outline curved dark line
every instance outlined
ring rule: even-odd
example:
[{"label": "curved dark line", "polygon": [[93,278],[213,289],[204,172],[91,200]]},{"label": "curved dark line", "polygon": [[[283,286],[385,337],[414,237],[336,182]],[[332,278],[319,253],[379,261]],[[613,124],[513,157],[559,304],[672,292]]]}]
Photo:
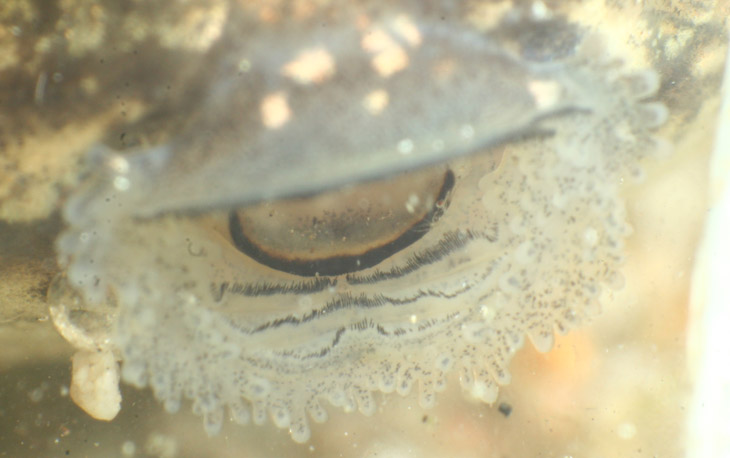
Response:
[{"label": "curved dark line", "polygon": [[248,283],[244,283],[236,281],[224,281],[219,283],[213,282],[210,283],[210,290],[212,297],[215,302],[219,302],[223,299],[224,295],[236,295],[252,297],[266,296],[270,296],[282,294],[288,294],[299,295],[316,293],[337,285],[337,279],[323,278],[306,279],[296,283],[272,283],[266,282]]},{"label": "curved dark line", "polygon": [[270,329],[278,328],[284,325],[292,325],[296,326],[313,321],[323,316],[328,316],[334,312],[354,308],[363,308],[367,309],[386,305],[401,306],[413,303],[425,297],[441,297],[451,299],[455,298],[468,291],[472,288],[472,285],[468,285],[450,294],[429,290],[419,290],[415,295],[401,299],[389,297],[381,294],[370,296],[363,293],[359,295],[355,296],[348,293],[343,294],[327,302],[324,306],[314,310],[300,317],[289,315],[261,324],[249,333],[254,334]]},{"label": "curved dark line", "polygon": [[464,247],[470,242],[477,239],[484,239],[493,242],[496,240],[496,235],[492,235],[482,232],[468,230],[464,231],[457,230],[455,231],[447,232],[437,244],[413,255],[403,264],[391,268],[390,270],[382,271],[378,269],[371,273],[365,274],[360,274],[346,275],[345,279],[349,285],[373,284],[377,282],[399,278],[414,272],[425,266],[433,264],[440,261],[453,252]]},{"label": "curved dark line", "polygon": [[[434,205],[432,209],[421,219],[394,240],[358,255],[338,256],[312,260],[288,259],[270,254],[254,243],[244,233],[240,220],[235,212],[231,212],[229,216],[229,231],[235,246],[238,250],[260,263],[274,269],[295,275],[309,277],[318,275],[323,276],[332,276],[345,274],[366,269],[376,265],[422,238],[428,231],[432,223],[442,215],[444,207]],[[445,201],[455,182],[455,176],[451,170],[447,170],[444,177],[444,181],[435,202]]]},{"label": "curved dark line", "polygon": [[[350,325],[346,327],[340,327],[336,332],[334,337],[329,345],[324,346],[318,351],[314,351],[304,355],[299,356],[302,360],[316,358],[321,358],[329,354],[341,341],[342,337],[347,331],[360,332],[375,329],[378,334],[387,337],[399,337],[408,333],[401,327],[392,332],[388,332],[381,326],[372,320],[366,318],[359,322]],[[455,318],[459,317],[459,313],[453,313],[441,318],[434,318],[424,322],[418,326],[418,331],[421,332],[438,325],[450,322]],[[294,352],[286,351],[280,355],[289,356],[294,356]]]}]

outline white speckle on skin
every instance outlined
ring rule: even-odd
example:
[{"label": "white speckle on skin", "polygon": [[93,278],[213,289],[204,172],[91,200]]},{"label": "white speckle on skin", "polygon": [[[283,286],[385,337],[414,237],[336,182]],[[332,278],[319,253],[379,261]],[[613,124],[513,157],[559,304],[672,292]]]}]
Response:
[{"label": "white speckle on skin", "polygon": [[131,185],[130,179],[124,176],[118,176],[114,178],[113,182],[114,186],[118,191],[123,192],[129,190],[129,189]]},{"label": "white speckle on skin", "polygon": [[410,139],[403,139],[398,143],[397,148],[398,152],[404,155],[407,155],[413,152],[414,146],[414,142]]}]

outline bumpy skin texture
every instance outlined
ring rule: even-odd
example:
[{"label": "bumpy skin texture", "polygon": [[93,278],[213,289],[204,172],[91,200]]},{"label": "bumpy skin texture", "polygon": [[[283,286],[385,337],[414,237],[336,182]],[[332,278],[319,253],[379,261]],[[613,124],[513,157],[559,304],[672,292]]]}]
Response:
[{"label": "bumpy skin texture", "polygon": [[[422,39],[404,71],[391,78],[344,70],[343,77],[291,96],[292,121],[282,129],[267,128],[258,116],[261,98],[272,90],[297,91],[297,85],[269,87],[263,84],[297,53],[285,39],[270,30],[253,48],[237,41],[235,32],[254,12],[244,10],[233,14],[210,61],[221,68],[220,78],[210,81],[200,109],[180,136],[154,148],[124,156],[99,147],[92,155],[93,175],[71,198],[63,211],[70,228],[57,243],[68,281],[82,296],[88,309],[114,302],[112,343],[123,362],[122,379],[137,386],[149,386],[171,412],[183,398],[190,398],[210,434],[220,430],[226,408],[237,421],[263,423],[269,417],[301,443],[309,438],[308,422],[326,419],[325,401],[345,409],[373,413],[375,391],[406,393],[417,386],[421,405],[431,406],[449,371],[458,371],[462,387],[486,402],[494,402],[499,384],[509,383],[508,363],[527,335],[539,350],[550,350],[555,329],[563,333],[597,313],[601,288],[621,286],[622,239],[629,233],[618,191],[621,179],[641,176],[639,161],[666,149],[651,133],[666,120],[665,107],[649,101],[660,84],[654,71],[624,70],[620,58],[605,51],[600,35],[559,18],[518,13],[486,31],[471,30],[459,8],[445,9],[436,2],[390,2],[380,9],[365,1],[330,15],[335,38],[341,21],[368,18],[363,34],[378,29],[410,45],[394,24],[405,17]],[[420,240],[374,267],[342,276],[303,278],[264,268],[234,249],[222,220],[230,208],[266,197],[316,192],[346,182],[433,162],[448,159],[457,180],[445,211]],[[353,118],[361,96],[377,85],[390,93],[393,111],[385,113],[393,129],[376,138],[382,118],[355,117],[360,124],[343,133],[339,121]],[[320,32],[323,46],[330,46],[337,61],[368,63],[366,52],[326,41],[327,33]],[[250,57],[243,84],[231,72],[231,48]],[[554,39],[554,47],[520,31],[541,30]],[[337,161],[329,175],[311,176],[331,161]],[[423,90],[404,93],[401,88],[418,80]],[[442,86],[437,71],[444,62],[450,66]],[[324,123],[310,115],[326,104]],[[414,147],[399,157],[404,138]],[[359,165],[376,163],[361,176]],[[305,161],[291,152],[299,145]],[[507,115],[512,122],[495,131]]]},{"label": "bumpy skin texture", "polygon": [[172,99],[179,99],[177,89],[190,86],[222,23],[229,5],[228,0],[212,0],[180,2],[171,7],[168,2],[155,0],[128,7],[116,2],[99,2],[92,0],[55,0],[39,3],[29,0],[8,0],[0,12],[0,91],[3,95],[0,110],[0,219],[10,221],[27,221],[45,218],[57,210],[64,189],[77,184],[79,160],[93,143],[114,130],[114,147],[125,147],[140,140],[133,132],[121,137],[114,129],[135,122],[148,115],[144,123],[158,133],[162,130],[152,119],[156,110],[167,108]]}]

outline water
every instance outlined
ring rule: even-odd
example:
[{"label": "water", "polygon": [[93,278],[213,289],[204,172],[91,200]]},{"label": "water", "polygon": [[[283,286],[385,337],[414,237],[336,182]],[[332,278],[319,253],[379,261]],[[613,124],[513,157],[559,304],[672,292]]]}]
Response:
[{"label": "water", "polygon": [[[312,438],[300,446],[268,421],[266,426],[240,426],[224,420],[220,434],[210,439],[187,401],[176,415],[167,414],[148,391],[122,385],[122,410],[110,423],[93,420],[73,404],[69,396],[71,348],[52,327],[45,293],[58,268],[53,245],[64,225],[57,210],[79,181],[77,159],[99,140],[118,151],[175,141],[175,132],[189,132],[200,118],[171,115],[180,112],[196,113],[193,103],[207,80],[196,65],[208,58],[202,52],[214,45],[224,17],[235,16],[223,2],[181,11],[179,21],[163,15],[124,13],[100,6],[11,15],[11,34],[38,43],[35,61],[13,44],[3,80],[16,115],[7,122],[17,128],[5,134],[4,158],[11,163],[2,196],[2,237],[2,353],[2,432],[0,447],[9,456],[194,456],[202,454],[239,456],[244,449],[252,456],[448,456],[597,456],[680,456],[686,451],[682,435],[691,386],[685,368],[685,333],[689,279],[706,206],[707,165],[717,107],[725,44],[720,18],[728,6],[709,3],[674,9],[669,5],[606,7],[600,1],[582,5],[565,3],[556,11],[582,27],[599,23],[611,54],[620,56],[630,68],[654,67],[663,81],[657,97],[669,108],[670,118],[657,133],[675,145],[672,156],[641,161],[645,179],[637,185],[629,173],[618,183],[633,232],[626,242],[623,290],[601,292],[602,315],[564,336],[556,336],[552,352],[538,354],[528,342],[510,363],[511,384],[501,387],[494,407],[463,397],[455,374],[449,374],[446,391],[437,395],[434,409],[421,409],[415,388],[408,397],[376,394],[374,416],[346,413],[325,403],[329,421],[312,425]],[[486,3],[470,12],[471,20],[488,28],[500,7]],[[500,43],[527,42],[534,58],[545,54],[518,29],[500,36]],[[49,45],[48,38],[64,32],[69,46]],[[536,18],[546,15],[542,3],[527,8]],[[262,18],[276,22],[276,8],[261,10]],[[126,17],[117,30],[105,18]],[[503,168],[515,153],[510,138]],[[461,208],[455,198],[446,213]],[[551,95],[549,86],[531,94]],[[196,162],[179,166],[189,174]],[[571,34],[566,32],[566,50],[571,48]],[[167,26],[145,28],[156,21]],[[12,75],[34,75],[20,80]]]}]

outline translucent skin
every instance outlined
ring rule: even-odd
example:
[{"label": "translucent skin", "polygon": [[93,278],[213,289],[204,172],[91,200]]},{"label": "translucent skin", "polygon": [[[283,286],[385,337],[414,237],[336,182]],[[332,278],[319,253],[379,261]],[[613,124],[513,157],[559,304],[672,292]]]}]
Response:
[{"label": "translucent skin", "polygon": [[[337,20],[368,16],[373,26],[391,32],[399,17],[407,17],[422,39],[400,80],[364,73],[348,73],[291,98],[292,120],[284,129],[268,127],[257,114],[265,88],[249,84],[238,88],[227,73],[210,82],[210,94],[191,128],[166,144],[127,156],[97,149],[95,174],[69,201],[64,212],[70,228],[57,245],[71,285],[81,293],[90,312],[110,300],[115,303],[110,340],[123,362],[122,379],[138,386],[150,386],[169,411],[176,410],[182,398],[190,398],[211,435],[220,429],[226,407],[237,421],[262,423],[269,417],[301,443],[309,438],[308,417],[321,422],[327,417],[322,402],[371,415],[374,411],[373,391],[407,393],[417,384],[421,406],[431,406],[449,371],[458,371],[462,387],[486,402],[494,402],[499,384],[509,383],[508,363],[527,335],[541,352],[551,349],[554,329],[563,333],[596,313],[600,288],[619,285],[624,238],[628,232],[617,186],[622,177],[640,175],[639,160],[663,149],[650,131],[663,123],[667,112],[661,105],[645,102],[658,88],[653,71],[628,72],[604,53],[599,36],[558,19],[521,16],[488,32],[473,31],[457,16],[439,22],[427,3],[402,2],[379,10],[354,7]],[[263,267],[233,248],[225,223],[228,210],[260,199],[317,192],[362,179],[398,179],[394,172],[446,160],[456,179],[448,207],[421,239],[373,267],[352,274],[304,278]],[[288,57],[298,55],[292,39],[272,34],[248,48],[229,37],[216,61],[226,69],[230,48],[251,56],[252,79],[278,74]],[[361,49],[341,45],[356,42],[336,22],[331,35],[311,35],[331,46],[336,62],[368,62]],[[393,103],[386,119],[361,114],[362,94],[376,87],[386,87]],[[573,37],[554,49],[536,49],[516,31],[534,29],[535,23],[551,34]],[[455,78],[441,85],[436,72],[447,59]],[[428,75],[419,90],[409,90],[420,76]],[[322,106],[332,107],[319,119],[313,115]],[[297,87],[285,81],[274,89]],[[405,154],[402,140],[411,141]]]}]

